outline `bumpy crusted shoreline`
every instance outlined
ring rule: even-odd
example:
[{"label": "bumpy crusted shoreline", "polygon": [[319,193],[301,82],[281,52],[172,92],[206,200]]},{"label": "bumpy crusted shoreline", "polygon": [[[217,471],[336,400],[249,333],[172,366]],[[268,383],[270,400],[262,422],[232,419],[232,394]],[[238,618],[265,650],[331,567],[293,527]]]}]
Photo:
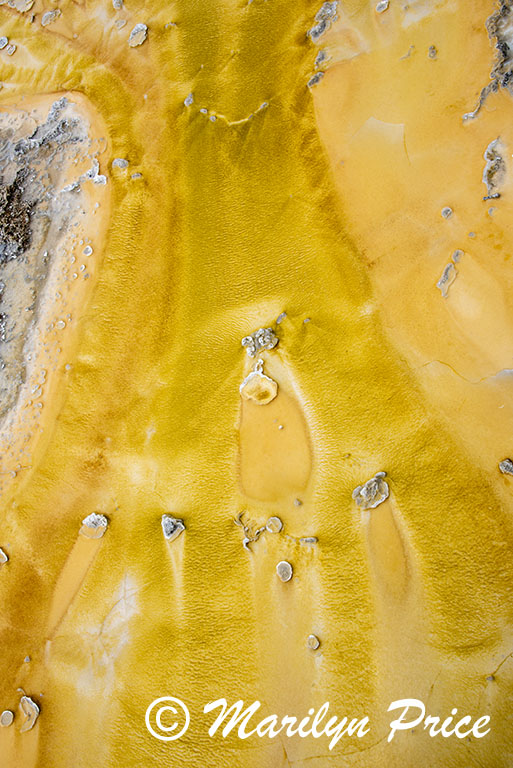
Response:
[{"label": "bumpy crusted shoreline", "polygon": [[482,88],[477,106],[473,111],[464,115],[464,120],[472,119],[479,113],[489,94],[498,92],[499,88],[505,88],[513,95],[513,6],[510,0],[499,0],[499,9],[492,14],[486,21],[486,28],[491,41],[495,42],[496,60],[490,73],[491,82]]},{"label": "bumpy crusted shoreline", "polygon": [[[86,202],[79,186],[95,176],[89,169],[82,178],[67,182],[71,169],[84,164],[94,168],[95,152],[87,133],[88,123],[63,96],[52,104],[44,116],[20,109],[0,112],[0,419],[17,402],[22,384],[26,381],[27,365],[30,361],[34,335],[49,274],[62,268],[63,263],[69,265],[74,251],[79,251],[77,227]],[[57,318],[53,325],[65,324],[67,318]],[[53,300],[47,294],[46,305]]]}]

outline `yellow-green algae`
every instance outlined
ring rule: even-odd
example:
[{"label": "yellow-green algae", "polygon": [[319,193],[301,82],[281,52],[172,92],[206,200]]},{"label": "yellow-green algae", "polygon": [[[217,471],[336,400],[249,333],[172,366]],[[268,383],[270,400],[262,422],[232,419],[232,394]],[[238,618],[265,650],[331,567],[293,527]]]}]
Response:
[{"label": "yellow-green algae", "polygon": [[[2,60],[3,105],[41,93],[82,93],[105,121],[110,156],[129,159],[128,174],[108,174],[113,198],[95,294],[81,313],[69,374],[53,387],[45,431],[34,447],[32,466],[5,489],[1,529],[12,559],[0,574],[2,638],[1,704],[16,709],[19,686],[38,697],[42,715],[30,733],[3,732],[12,766],[125,765],[272,767],[289,764],[379,766],[417,763],[505,766],[512,718],[505,694],[512,681],[504,665],[502,695],[488,695],[486,677],[513,645],[511,636],[512,552],[511,508],[490,473],[472,464],[468,451],[426,399],[409,364],[384,332],[365,263],[348,234],[352,228],[336,197],[332,171],[318,135],[308,80],[316,50],[305,37],[319,4],[299,2],[140,2],[122,31],[107,31],[98,4],[61,3],[62,17],[46,30],[2,6],[2,29],[42,65]],[[307,422],[313,468],[301,508],[293,507],[293,495],[266,504],[247,497],[238,479],[240,396],[245,361],[240,338],[271,323],[285,309],[287,313],[269,372],[295,399]],[[372,717],[372,737],[344,742],[331,754],[323,741],[210,740],[202,705],[219,697],[263,702],[265,713],[302,713],[329,700],[335,713]],[[496,727],[486,740],[464,744],[418,736],[386,744],[386,709],[391,699],[416,696],[444,715],[454,706],[492,717]],[[65,616],[48,643],[46,626],[54,589],[85,516],[94,510],[108,515],[111,524]],[[400,563],[388,569],[386,547],[371,549],[351,491],[379,470],[386,470],[391,491],[389,539]],[[156,742],[144,728],[144,711],[153,698],[176,695],[189,704],[194,719],[187,735],[171,745]],[[277,511],[292,536],[315,535],[320,540],[312,553],[281,537],[263,537],[248,555],[232,519],[245,507],[262,524]],[[136,586],[136,611],[102,643],[100,630],[127,573]],[[159,521],[166,512],[184,519],[187,530],[172,544],[164,540]],[[128,31],[138,21],[149,24],[148,39],[138,48],[128,49]],[[288,585],[277,584],[273,568],[283,558],[293,563],[295,576]],[[313,628],[322,638],[321,663],[307,650],[304,641]],[[388,591],[375,574],[385,573],[393,588],[398,572],[407,585]],[[265,100],[270,105],[243,123]],[[213,123],[199,108],[221,116]],[[182,102],[193,91],[191,108]]]}]

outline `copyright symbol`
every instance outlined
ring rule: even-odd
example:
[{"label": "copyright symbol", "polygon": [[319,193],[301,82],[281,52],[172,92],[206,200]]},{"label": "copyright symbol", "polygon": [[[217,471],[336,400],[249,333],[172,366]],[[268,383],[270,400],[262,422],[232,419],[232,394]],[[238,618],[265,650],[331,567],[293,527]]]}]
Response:
[{"label": "copyright symbol", "polygon": [[[152,702],[146,710],[145,720],[148,731],[156,738],[163,741],[170,741],[179,739],[187,731],[190,721],[190,714],[186,705],[179,699],[172,697],[160,697]],[[184,725],[180,731],[171,735],[163,735],[163,733],[170,734],[176,729],[179,724],[175,719],[171,726],[162,723],[162,715],[166,712],[170,712],[181,719],[185,718]],[[153,715],[155,711],[155,721],[158,731],[153,728],[150,719]]]}]

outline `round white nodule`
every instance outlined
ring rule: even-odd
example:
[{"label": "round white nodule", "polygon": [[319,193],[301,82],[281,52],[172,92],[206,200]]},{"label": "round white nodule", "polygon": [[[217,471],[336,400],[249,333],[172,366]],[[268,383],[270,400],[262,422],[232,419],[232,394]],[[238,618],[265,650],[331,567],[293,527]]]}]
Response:
[{"label": "round white nodule", "polygon": [[291,564],[287,561],[280,561],[276,567],[276,572],[278,576],[282,582],[286,582],[290,581],[293,575],[293,569]]},{"label": "round white nodule", "polygon": [[14,716],[13,712],[9,710],[6,710],[1,713],[0,718],[0,724],[2,727],[6,727],[10,726],[13,722],[14,718]]},{"label": "round white nodule", "polygon": [[278,533],[283,529],[283,524],[281,520],[277,516],[273,516],[268,519],[266,524],[266,528],[268,532],[273,533]]},{"label": "round white nodule", "polygon": [[320,641],[319,639],[316,635],[312,634],[308,636],[307,641],[307,647],[312,650],[317,650],[320,646]]}]

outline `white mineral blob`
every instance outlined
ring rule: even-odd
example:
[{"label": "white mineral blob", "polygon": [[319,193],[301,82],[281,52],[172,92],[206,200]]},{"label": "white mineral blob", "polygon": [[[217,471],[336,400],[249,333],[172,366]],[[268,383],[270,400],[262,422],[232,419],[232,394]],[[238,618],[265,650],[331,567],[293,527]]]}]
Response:
[{"label": "white mineral blob", "polygon": [[310,634],[307,639],[307,647],[312,650],[317,650],[320,646],[320,642],[319,638],[315,635],[314,634]]},{"label": "white mineral blob", "polygon": [[0,726],[4,727],[8,727],[9,726],[13,723],[14,717],[14,716],[13,712],[9,710],[6,710],[1,713],[0,718]]},{"label": "white mineral blob", "polygon": [[170,541],[176,539],[185,529],[184,521],[182,519],[178,519],[166,514],[162,515],[162,519],[161,521],[163,533],[166,540]]},{"label": "white mineral blob", "polygon": [[271,378],[263,373],[263,360],[259,359],[253,371],[248,374],[240,385],[239,390],[242,397],[247,400],[251,400],[258,405],[265,405],[271,402],[277,396],[278,388],[278,384]]},{"label": "white mineral blob", "polygon": [[376,507],[387,499],[389,495],[389,485],[382,479],[386,476],[386,472],[380,471],[363,485],[354,489],[352,495],[359,507],[363,509],[370,509]]},{"label": "white mineral blob", "polygon": [[20,729],[20,732],[25,732],[33,728],[40,712],[38,705],[28,696],[22,696],[19,707],[24,718],[24,721]]},{"label": "white mineral blob", "polygon": [[276,567],[276,572],[278,576],[282,582],[287,582],[291,580],[293,575],[293,569],[291,564],[287,561],[280,561]]},{"label": "white mineral blob", "polygon": [[335,0],[331,2],[324,2],[315,17],[316,24],[312,28],[308,30],[307,34],[314,43],[330,28],[331,24],[337,20],[337,11],[338,1]]},{"label": "white mineral blob", "polygon": [[31,9],[34,3],[34,0],[14,0],[14,6],[18,11],[22,13],[26,12]]},{"label": "white mineral blob", "polygon": [[108,525],[108,520],[106,516],[98,513],[90,513],[82,522],[82,527],[79,533],[87,538],[97,539],[102,537],[107,529]]},{"label": "white mineral blob", "polygon": [[502,473],[505,474],[513,475],[513,462],[510,458],[506,458],[499,463],[499,468]]},{"label": "white mineral blob", "polygon": [[273,516],[268,519],[266,525],[267,532],[276,533],[280,532],[283,528],[283,524],[281,520],[277,516]]},{"label": "white mineral blob", "polygon": [[127,168],[129,164],[127,160],[123,158],[115,158],[112,162],[112,166],[118,168],[123,169]]},{"label": "white mineral blob", "polygon": [[437,283],[437,286],[440,290],[444,298],[447,298],[448,294],[448,290],[456,278],[458,273],[453,263],[447,264],[440,278]]},{"label": "white mineral blob", "polygon": [[58,18],[60,17],[62,12],[59,8],[57,8],[43,14],[41,21],[41,25],[44,27],[52,23]]},{"label": "white mineral blob", "polygon": [[274,348],[278,343],[278,339],[270,326],[266,328],[261,328],[242,339],[241,343],[250,357],[255,357],[259,351],[263,349],[270,350]]},{"label": "white mineral blob", "polygon": [[135,47],[141,45],[145,41],[147,37],[148,29],[147,25],[142,23],[137,23],[130,33],[128,41],[130,47]]}]

